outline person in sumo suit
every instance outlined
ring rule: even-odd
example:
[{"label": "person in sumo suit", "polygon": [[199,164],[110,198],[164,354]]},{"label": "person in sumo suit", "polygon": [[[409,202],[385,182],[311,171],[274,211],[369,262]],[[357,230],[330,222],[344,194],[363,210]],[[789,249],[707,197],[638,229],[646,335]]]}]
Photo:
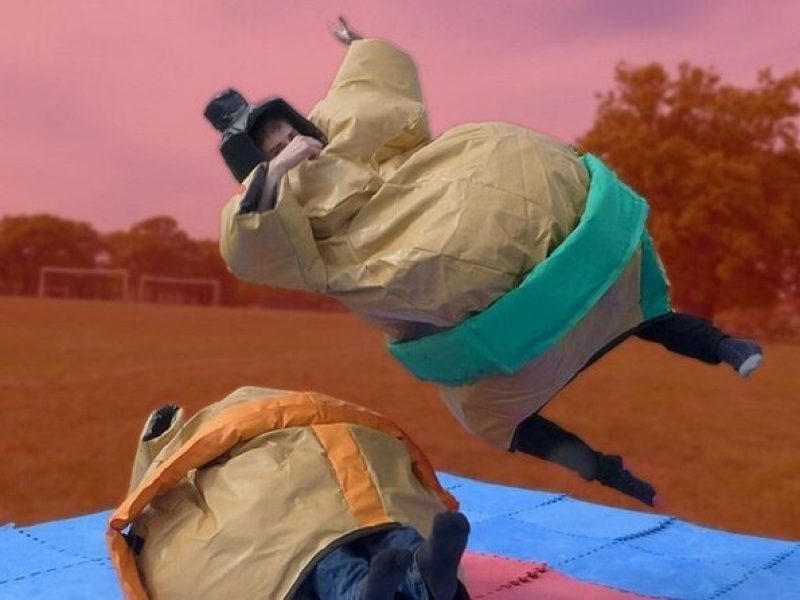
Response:
[{"label": "person in sumo suit", "polygon": [[762,350],[755,342],[728,336],[709,321],[671,309],[667,276],[646,227],[648,204],[597,157],[579,154],[574,148],[531,130],[506,123],[472,123],[455,127],[432,140],[414,64],[408,55],[383,40],[361,38],[342,18],[333,33],[349,48],[328,92],[306,118],[279,97],[252,106],[236,91],[228,89],[209,102],[205,115],[223,134],[221,154],[241,186],[222,211],[220,251],[230,270],[243,281],[332,295],[388,335],[390,352],[417,378],[438,383],[444,402],[464,428],[493,446],[550,460],[650,505],[655,505],[656,489],[627,470],[620,456],[596,451],[578,437],[545,418],[538,412],[584,369],[631,335],[657,343],[672,351],[710,364],[727,363],[744,378],[761,364]]},{"label": "person in sumo suit", "polygon": [[143,427],[127,497],[111,516],[106,538],[126,599],[249,599],[390,600],[396,598],[427,600],[469,599],[466,588],[459,578],[459,566],[469,533],[469,524],[453,496],[443,489],[425,455],[399,427],[373,411],[323,394],[243,387],[186,420],[182,410],[170,404],[154,412]]}]

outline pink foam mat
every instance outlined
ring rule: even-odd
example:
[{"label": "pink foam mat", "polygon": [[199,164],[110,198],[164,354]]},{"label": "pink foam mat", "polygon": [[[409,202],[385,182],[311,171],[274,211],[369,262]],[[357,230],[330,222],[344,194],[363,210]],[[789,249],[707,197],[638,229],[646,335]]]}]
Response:
[{"label": "pink foam mat", "polygon": [[528,562],[471,552],[467,552],[462,562],[468,587],[472,600],[490,599],[495,600],[531,600],[535,599],[564,600],[632,600],[646,597],[598,585],[581,582],[550,569],[544,563]]}]

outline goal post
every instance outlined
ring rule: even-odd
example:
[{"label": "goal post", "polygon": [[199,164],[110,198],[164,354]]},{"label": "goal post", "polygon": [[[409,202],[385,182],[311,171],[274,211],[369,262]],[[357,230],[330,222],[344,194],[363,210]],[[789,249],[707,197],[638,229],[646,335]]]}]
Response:
[{"label": "goal post", "polygon": [[217,279],[210,278],[176,277],[144,274],[139,277],[137,297],[139,301],[193,304],[204,304],[219,305],[221,300],[221,282]]},{"label": "goal post", "polygon": [[96,298],[126,300],[129,292],[129,273],[128,269],[87,268],[47,266],[42,266],[39,271],[38,292],[39,297],[53,296],[64,297]]}]

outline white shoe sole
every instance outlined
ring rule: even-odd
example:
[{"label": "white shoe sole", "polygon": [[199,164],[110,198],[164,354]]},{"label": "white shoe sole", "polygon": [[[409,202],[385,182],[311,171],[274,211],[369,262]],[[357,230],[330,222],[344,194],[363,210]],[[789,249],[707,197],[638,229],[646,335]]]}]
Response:
[{"label": "white shoe sole", "polygon": [[750,376],[760,365],[763,359],[763,354],[754,354],[746,359],[739,368],[738,372],[741,377],[746,378]]}]

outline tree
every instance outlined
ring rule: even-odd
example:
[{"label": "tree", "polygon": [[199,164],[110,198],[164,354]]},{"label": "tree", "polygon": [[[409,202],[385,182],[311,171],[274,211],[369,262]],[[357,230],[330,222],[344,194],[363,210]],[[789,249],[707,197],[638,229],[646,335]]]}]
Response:
[{"label": "tree", "polygon": [[131,272],[132,280],[137,281],[142,274],[155,274],[171,276],[196,276],[202,270],[203,259],[196,243],[180,228],[174,218],[167,216],[155,216],[135,224],[127,231],[114,232],[105,237],[110,257],[111,266],[126,268]]},{"label": "tree", "polygon": [[198,270],[193,276],[217,279],[220,283],[221,287],[221,303],[224,305],[231,305],[236,303],[237,290],[239,283],[228,270],[221,256],[219,248],[219,242],[212,240],[199,240],[196,242],[197,248],[197,260]]},{"label": "tree", "polygon": [[237,280],[228,270],[219,252],[219,242],[210,240],[192,240],[170,216],[156,216],[137,223],[127,231],[116,231],[103,237],[86,223],[74,222],[50,215],[42,214],[30,216],[8,216],[0,219],[0,294],[36,294],[41,266],[84,267],[115,267],[128,269],[135,286],[142,274],[215,279],[221,283],[221,304],[316,310],[344,310],[341,304],[334,299],[321,295],[251,284]]},{"label": "tree", "polygon": [[100,235],[87,223],[70,221],[46,214],[7,216],[0,220],[0,292],[17,294],[35,294],[37,290],[39,272],[42,266],[94,267],[96,257],[103,248]]},{"label": "tree", "polygon": [[600,95],[596,122],[579,141],[580,148],[603,158],[619,175],[651,203],[649,226],[672,280],[674,302],[680,309],[708,317],[730,307],[769,307],[797,292],[800,257],[800,156],[797,123],[800,107],[795,99],[800,87],[800,71],[776,79],[768,69],[760,72],[754,89],[743,89],[724,83],[716,73],[683,63],[673,79],[660,64],[637,67],[620,64],[615,71],[616,89]]}]

